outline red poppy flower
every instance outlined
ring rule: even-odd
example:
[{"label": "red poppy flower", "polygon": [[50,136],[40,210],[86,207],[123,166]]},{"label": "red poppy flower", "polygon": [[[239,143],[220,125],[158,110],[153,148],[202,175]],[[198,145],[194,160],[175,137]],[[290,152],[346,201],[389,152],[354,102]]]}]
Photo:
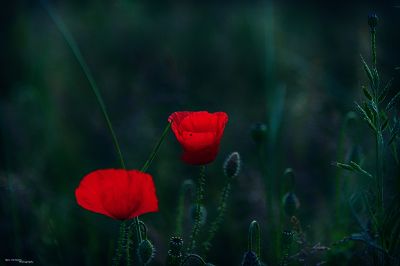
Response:
[{"label": "red poppy flower", "polygon": [[188,164],[199,165],[207,164],[213,161],[217,155],[220,143],[224,130],[226,124],[228,120],[228,115],[224,112],[210,113],[206,111],[193,112],[185,111],[183,112],[175,112],[169,116],[168,120],[171,124],[171,127],[177,139],[183,147],[183,151],[182,160]]},{"label": "red poppy flower", "polygon": [[108,169],[94,171],[88,174],[83,178],[75,192],[77,203],[82,207],[93,212],[102,214],[118,220],[127,220],[149,212],[154,212],[158,211],[158,203],[155,191],[153,180],[151,175],[135,170]]}]

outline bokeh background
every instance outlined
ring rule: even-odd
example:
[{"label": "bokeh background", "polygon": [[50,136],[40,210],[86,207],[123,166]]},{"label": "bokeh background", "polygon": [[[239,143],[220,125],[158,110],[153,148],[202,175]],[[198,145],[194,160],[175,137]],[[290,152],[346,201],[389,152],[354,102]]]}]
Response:
[{"label": "bokeh background", "polygon": [[[0,11],[1,49],[0,95],[0,265],[6,257],[31,260],[40,265],[102,265],[110,262],[114,251],[119,222],[84,210],[75,203],[74,191],[83,176],[94,169],[118,167],[118,159],[102,114],[85,76],[65,40],[43,7],[46,2],[63,21],[77,42],[103,96],[128,166],[137,169],[144,163],[166,124],[170,113],[181,110],[226,111],[229,118],[217,160],[207,167],[206,206],[211,220],[215,215],[219,192],[225,182],[222,166],[225,156],[234,151],[240,152],[242,159],[242,171],[233,185],[224,225],[216,236],[209,260],[218,265],[238,265],[246,249],[248,224],[254,219],[259,221],[262,232],[263,259],[268,262],[268,254],[272,244],[265,229],[272,218],[266,215],[267,202],[264,175],[274,179],[281,193],[285,193],[282,174],[287,167],[293,168],[296,175],[296,193],[302,203],[298,214],[311,242],[329,245],[358,229],[350,214],[344,227],[339,228],[334,206],[337,202],[336,187],[338,174],[348,181],[348,194],[364,183],[355,176],[340,172],[330,163],[338,160],[340,135],[346,115],[362,97],[361,85],[368,83],[360,62],[360,54],[370,61],[368,13],[374,10],[379,16],[377,43],[378,65],[383,80],[393,79],[393,88],[399,88],[400,44],[400,2],[392,1],[216,1],[113,1],[6,1]],[[162,265],[168,249],[168,240],[174,233],[179,189],[184,179],[195,179],[199,169],[186,165],[179,159],[181,149],[171,132],[165,140],[149,172],[154,176],[161,211],[142,216],[149,229],[149,236],[157,248],[156,257],[152,265]],[[356,118],[346,130],[342,153],[348,157],[357,153],[367,159],[373,146],[371,133],[361,120]],[[333,248],[320,259],[344,264],[358,261],[351,248],[347,249]],[[251,138],[251,128],[257,121],[268,125],[267,141],[263,144],[264,158],[259,160],[259,145]],[[398,169],[394,166],[388,170],[390,188],[398,189]],[[185,213],[186,229],[191,224]],[[280,207],[280,199],[274,199],[275,206]]]}]

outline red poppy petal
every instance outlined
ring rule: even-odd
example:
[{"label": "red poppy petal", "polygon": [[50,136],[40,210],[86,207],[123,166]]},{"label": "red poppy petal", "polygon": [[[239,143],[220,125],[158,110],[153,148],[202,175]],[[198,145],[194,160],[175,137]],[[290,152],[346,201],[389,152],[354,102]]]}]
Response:
[{"label": "red poppy petal", "polygon": [[127,170],[117,169],[107,171],[108,177],[103,184],[102,188],[104,192],[103,194],[102,201],[104,208],[110,215],[112,217],[116,219],[123,220],[128,219],[130,215],[140,204],[141,197],[142,193],[141,189],[140,184],[135,177],[130,175]]},{"label": "red poppy petal", "polygon": [[103,180],[103,175],[99,175],[99,171],[100,172],[104,170],[97,170],[88,174],[83,178],[78,187],[75,191],[75,195],[78,205],[90,211],[98,213],[105,215],[110,216],[104,208],[102,201],[102,193],[101,184]]},{"label": "red poppy petal", "polygon": [[213,146],[213,147],[206,149],[195,151],[184,151],[182,158],[183,161],[189,164],[196,165],[202,165],[210,163],[215,160],[216,157],[218,152],[219,148],[218,146]]},{"label": "red poppy petal", "polygon": [[207,148],[208,147],[215,145],[217,140],[216,137],[216,133],[212,132],[199,132],[201,133],[193,132],[184,132],[183,131],[181,144],[182,144],[185,150],[190,151],[202,150]]},{"label": "red poppy petal", "polygon": [[136,170],[128,171],[121,169],[106,169],[95,171],[85,176],[76,190],[76,198],[79,205],[88,210],[98,213],[103,214],[118,220],[126,220],[148,212],[153,212],[158,210],[157,200],[154,186],[151,175],[140,172]]},{"label": "red poppy petal", "polygon": [[170,115],[168,119],[168,122],[178,124],[187,116],[193,113],[194,112],[187,111],[184,111],[180,112],[175,112]]},{"label": "red poppy petal", "polygon": [[200,132],[207,132],[214,131],[217,129],[218,125],[218,117],[205,111],[201,111],[199,112],[195,112],[187,116],[181,120],[180,124],[180,128],[185,131]]},{"label": "red poppy petal", "polygon": [[158,202],[155,188],[153,180],[151,175],[135,170],[129,171],[131,176],[136,176],[137,183],[140,183],[141,190],[142,192],[141,199],[140,203],[130,215],[129,218],[133,218],[149,212],[158,212]]}]

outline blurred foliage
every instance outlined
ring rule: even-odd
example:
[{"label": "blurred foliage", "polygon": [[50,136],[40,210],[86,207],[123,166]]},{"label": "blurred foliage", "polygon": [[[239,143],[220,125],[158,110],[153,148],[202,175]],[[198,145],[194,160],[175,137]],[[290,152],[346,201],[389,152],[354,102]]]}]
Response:
[{"label": "blurred foliage", "polygon": [[[362,96],[361,86],[367,82],[358,55],[369,55],[369,29],[366,23],[366,14],[373,9],[380,17],[377,39],[378,64],[384,81],[393,77],[393,88],[399,88],[399,9],[392,3],[347,2],[233,1],[175,1],[157,2],[119,0],[105,1],[55,1],[50,2],[74,36],[100,88],[118,136],[128,167],[137,169],[143,164],[166,124],[169,113],[181,110],[226,111],[230,116],[217,160],[207,168],[206,201],[208,217],[215,217],[219,193],[224,184],[222,164],[225,156],[233,151],[240,152],[243,163],[241,173],[233,183],[224,223],[216,236],[208,257],[216,265],[236,265],[241,261],[246,247],[248,224],[255,218],[263,229],[269,222],[263,174],[270,175],[283,196],[283,172],[288,166],[296,171],[296,194],[301,203],[298,215],[310,242],[329,245],[356,231],[358,225],[350,215],[338,219],[332,211],[336,201],[335,186],[338,170],[331,165],[340,152],[345,157],[371,159],[374,145],[365,125],[354,119],[346,127],[346,135],[340,135],[347,112],[354,109],[354,102]],[[0,11],[1,47],[2,54],[0,77],[0,259],[17,258],[32,260],[41,265],[101,265],[111,261],[118,232],[118,223],[108,218],[85,211],[75,203],[74,190],[83,176],[94,169],[118,167],[118,160],[103,117],[84,75],[61,35],[38,1],[8,1]],[[180,162],[180,148],[171,133],[166,139],[149,171],[154,176],[161,211],[143,216],[156,249],[155,266],[165,262],[170,237],[174,234],[180,185],[186,179],[196,177],[198,169]],[[363,250],[353,243],[331,249],[325,259],[332,265],[361,262]],[[259,153],[250,131],[256,122],[266,123],[269,136],[267,161],[259,161]],[[387,190],[400,191],[399,172],[392,156],[387,159],[394,166],[387,169]],[[367,182],[365,178],[343,172],[342,177],[349,186],[349,193],[354,192],[359,185]],[[261,256],[266,262],[273,244],[267,230],[262,230]],[[187,210],[184,230],[188,231],[189,214]],[[339,152],[339,139],[344,142]],[[290,222],[281,217],[284,225]]]}]

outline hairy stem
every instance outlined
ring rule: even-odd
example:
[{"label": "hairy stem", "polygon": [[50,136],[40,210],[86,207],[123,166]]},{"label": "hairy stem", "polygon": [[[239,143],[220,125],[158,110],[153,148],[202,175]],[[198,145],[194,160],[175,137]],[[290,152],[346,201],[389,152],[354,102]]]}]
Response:
[{"label": "hairy stem", "polygon": [[125,240],[127,223],[125,221],[121,223],[119,231],[119,235],[118,239],[117,246],[113,260],[113,266],[116,266],[120,264],[120,262],[122,254],[123,247],[125,243]]},{"label": "hairy stem", "polygon": [[195,217],[193,226],[191,234],[189,240],[189,245],[187,249],[188,253],[192,251],[193,250],[195,246],[196,238],[200,230],[200,223],[201,215],[200,211],[204,196],[205,176],[205,166],[201,166],[200,173],[197,181],[196,198],[196,202]]},{"label": "hairy stem", "polygon": [[218,206],[218,213],[216,218],[211,225],[208,234],[207,239],[203,242],[204,252],[204,257],[206,257],[207,252],[210,250],[211,246],[211,241],[212,241],[222,222],[225,214],[227,202],[230,193],[231,187],[231,181],[229,180],[222,190],[219,203]]}]

